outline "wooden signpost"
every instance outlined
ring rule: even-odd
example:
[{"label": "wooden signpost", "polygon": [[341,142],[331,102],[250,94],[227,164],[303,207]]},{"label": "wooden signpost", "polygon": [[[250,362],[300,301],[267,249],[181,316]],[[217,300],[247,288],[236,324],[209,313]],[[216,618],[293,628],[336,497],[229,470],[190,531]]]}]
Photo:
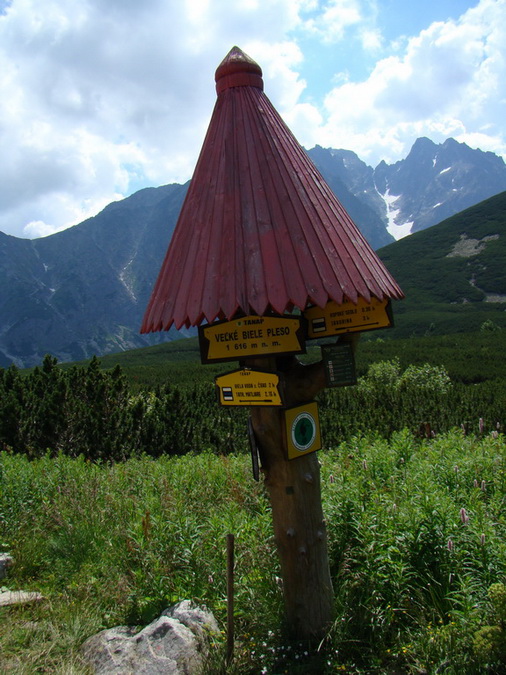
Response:
[{"label": "wooden signpost", "polygon": [[[244,367],[214,378],[219,402],[223,406],[249,406],[248,432],[254,479],[258,481],[262,470],[271,502],[274,532],[280,557],[286,615],[293,635],[299,638],[322,638],[333,617],[333,590],[328,559],[326,525],[321,502],[319,462],[316,453],[322,446],[317,402],[312,399],[325,387],[348,386],[356,383],[354,355],[358,334],[339,335],[337,344],[321,345],[322,360],[308,365],[301,364],[295,355],[306,352],[306,340],[312,337],[304,317],[251,316],[207,325],[199,329],[202,363],[238,359]],[[337,311],[333,306],[328,311],[329,315]]]},{"label": "wooden signpost", "polygon": [[[240,369],[215,378],[220,405],[249,407],[249,434],[254,477],[262,471],[271,502],[274,534],[280,560],[287,628],[296,639],[322,641],[333,621],[333,593],[321,497],[319,464],[315,452],[321,444],[315,395],[327,386],[347,386],[355,381],[353,351],[359,332],[391,325],[390,298],[402,299],[402,292],[264,94],[261,67],[235,46],[216,69],[215,79],[218,98],[201,153],[164,260],[144,316],[141,333],[198,325],[202,363],[237,361]],[[336,336],[338,345],[323,346],[321,361],[304,366],[295,356],[306,352],[305,340]]]}]

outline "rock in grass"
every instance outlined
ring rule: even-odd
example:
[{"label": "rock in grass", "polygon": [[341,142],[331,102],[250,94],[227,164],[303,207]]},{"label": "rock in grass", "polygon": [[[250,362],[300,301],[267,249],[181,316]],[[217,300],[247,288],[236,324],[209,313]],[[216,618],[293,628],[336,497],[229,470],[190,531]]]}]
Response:
[{"label": "rock in grass", "polygon": [[205,609],[196,605],[191,600],[184,600],[164,611],[161,615],[174,618],[192,631],[204,648],[209,642],[209,637],[219,632],[219,627],[212,613]]},{"label": "rock in grass", "polygon": [[8,568],[12,566],[13,560],[11,556],[7,553],[0,553],[0,580],[6,576]]},{"label": "rock in grass", "polygon": [[43,596],[37,592],[15,591],[5,590],[0,593],[0,607],[11,606],[25,604],[39,601],[43,599]]},{"label": "rock in grass", "polygon": [[85,642],[82,648],[84,656],[97,675],[169,675],[196,674],[201,673],[209,647],[209,642],[213,632],[218,632],[218,626],[212,614],[194,605],[189,601],[183,601],[166,611],[155,621],[140,631],[134,628],[124,626],[102,631]]}]

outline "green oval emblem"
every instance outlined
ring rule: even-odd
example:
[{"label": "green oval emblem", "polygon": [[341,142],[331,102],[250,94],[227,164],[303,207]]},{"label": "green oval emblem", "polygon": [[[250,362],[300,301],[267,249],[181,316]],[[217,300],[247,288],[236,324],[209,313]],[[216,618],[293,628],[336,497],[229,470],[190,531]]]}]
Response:
[{"label": "green oval emblem", "polygon": [[292,441],[297,450],[302,452],[310,448],[314,441],[316,436],[316,424],[312,415],[307,412],[301,412],[295,419],[292,425]]}]

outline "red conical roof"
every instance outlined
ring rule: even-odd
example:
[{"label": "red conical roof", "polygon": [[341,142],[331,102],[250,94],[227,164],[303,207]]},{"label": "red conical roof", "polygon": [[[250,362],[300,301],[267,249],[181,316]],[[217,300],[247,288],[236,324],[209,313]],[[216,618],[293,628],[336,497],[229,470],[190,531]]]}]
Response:
[{"label": "red conical roof", "polygon": [[147,332],[200,325],[204,320],[230,319],[238,313],[263,315],[271,312],[282,314],[296,307],[302,310],[313,304],[324,307],[329,300],[356,302],[358,297],[366,299],[403,298],[403,293],[346,212],[263,92],[262,72],[259,66],[235,46],[216,70],[217,100],[205,141],[168,250],[146,311],[141,332]]}]

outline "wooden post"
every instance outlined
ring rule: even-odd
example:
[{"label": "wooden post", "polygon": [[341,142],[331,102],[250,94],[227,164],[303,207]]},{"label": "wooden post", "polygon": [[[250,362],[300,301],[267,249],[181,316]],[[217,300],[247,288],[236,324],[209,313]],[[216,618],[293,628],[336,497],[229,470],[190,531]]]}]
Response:
[{"label": "wooden post", "polygon": [[[289,631],[295,639],[322,639],[330,627],[333,617],[333,591],[328,558],[326,523],[323,514],[321,499],[319,462],[316,453],[311,453],[290,461],[286,460],[283,436],[283,412],[275,407],[250,407],[253,428],[258,442],[265,482],[271,501],[275,540],[280,558],[286,618]],[[285,395],[288,405],[297,405],[311,400],[326,385],[322,362],[303,367],[294,357],[288,367],[284,364]],[[248,360],[248,367],[272,371],[277,370],[276,358],[260,358]]]}]

